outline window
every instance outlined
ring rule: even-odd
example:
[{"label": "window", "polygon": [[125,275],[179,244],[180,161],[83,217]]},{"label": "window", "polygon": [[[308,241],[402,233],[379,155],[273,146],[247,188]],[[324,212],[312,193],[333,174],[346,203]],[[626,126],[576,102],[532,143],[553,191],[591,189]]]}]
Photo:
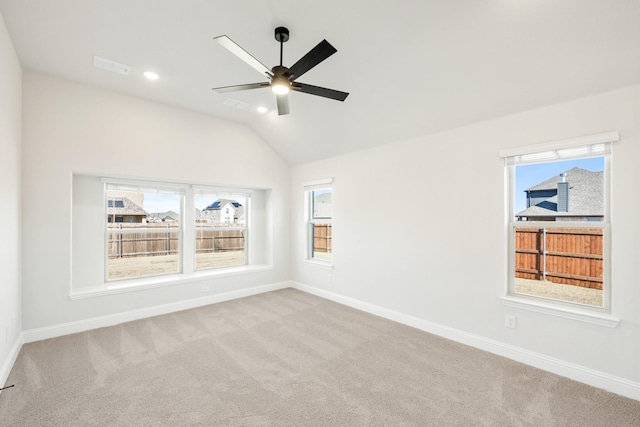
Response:
[{"label": "window", "polygon": [[501,151],[505,161],[509,183],[508,227],[509,241],[509,275],[508,294],[515,297],[597,311],[609,311],[611,287],[609,269],[610,252],[609,179],[609,171],[611,142],[617,140],[616,132]]},{"label": "window", "polygon": [[308,239],[307,246],[307,259],[330,263],[332,263],[332,180],[323,180],[305,184],[306,216],[306,223]]},{"label": "window", "polygon": [[273,234],[271,198],[272,190],[266,189],[226,188],[197,184],[125,179],[73,173],[72,205],[71,284],[70,295],[72,299],[90,297],[139,289],[209,280],[214,277],[252,273],[272,269]]},{"label": "window", "polygon": [[183,238],[181,216],[185,189],[181,188],[149,184],[143,186],[134,184],[107,182],[105,186],[106,214],[105,244],[107,249],[105,275],[108,281],[181,273],[182,240]]},{"label": "window", "polygon": [[251,196],[251,192],[222,192],[214,188],[198,188],[195,192],[195,207],[200,214],[195,217],[195,270],[202,270],[223,267],[237,266],[247,264],[248,218],[248,204]]}]

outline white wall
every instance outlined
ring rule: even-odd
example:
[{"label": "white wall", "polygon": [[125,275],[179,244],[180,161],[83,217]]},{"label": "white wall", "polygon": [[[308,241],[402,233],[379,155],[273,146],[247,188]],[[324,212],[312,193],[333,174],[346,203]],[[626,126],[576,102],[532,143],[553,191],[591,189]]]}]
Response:
[{"label": "white wall", "polygon": [[[640,181],[640,90],[638,86],[527,112],[420,138],[404,141],[292,168],[292,276],[297,282],[468,333],[635,382],[640,382],[640,282],[637,264],[640,257],[640,199],[637,194]],[[612,270],[614,314],[623,320],[615,329],[504,307],[499,300],[506,287],[507,271],[504,166],[498,155],[498,149],[598,133],[619,130],[622,139],[614,145],[612,176]],[[305,236],[302,182],[333,177],[333,257],[335,269],[331,272],[303,262]],[[388,222],[388,207],[403,205],[404,219],[396,223]],[[505,313],[517,314],[518,329],[505,329]]]},{"label": "white wall", "polygon": [[0,213],[0,223],[2,227],[2,235],[0,247],[0,388],[5,382],[15,351],[20,347],[16,344],[20,336],[21,324],[20,248],[20,156],[21,132],[21,88],[22,70],[3,20],[0,15],[0,199],[4,203]]},{"label": "white wall", "polygon": [[[24,330],[31,330],[201,297],[200,286],[207,284],[213,293],[237,291],[250,287],[281,282],[289,279],[289,167],[248,127],[208,116],[25,70],[23,90],[23,281]],[[72,173],[100,174],[263,188],[270,188],[269,208],[276,214],[268,217],[273,225],[272,271],[214,279],[207,283],[201,282],[79,300],[70,300],[72,181]],[[102,252],[93,255],[102,260]]]}]

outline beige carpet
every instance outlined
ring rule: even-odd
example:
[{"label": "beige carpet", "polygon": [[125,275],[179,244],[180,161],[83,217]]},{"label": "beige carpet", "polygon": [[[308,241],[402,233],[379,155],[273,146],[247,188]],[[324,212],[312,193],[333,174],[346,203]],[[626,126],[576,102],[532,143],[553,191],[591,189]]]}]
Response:
[{"label": "beige carpet", "polygon": [[468,426],[640,426],[640,403],[340,305],[294,290],[289,289],[25,345],[7,382],[16,386],[0,394],[0,425],[9,426]]}]

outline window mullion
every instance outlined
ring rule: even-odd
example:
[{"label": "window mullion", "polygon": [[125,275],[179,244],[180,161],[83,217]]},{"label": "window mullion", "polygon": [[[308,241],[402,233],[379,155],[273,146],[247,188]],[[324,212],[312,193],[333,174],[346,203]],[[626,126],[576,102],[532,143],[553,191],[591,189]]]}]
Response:
[{"label": "window mullion", "polygon": [[183,238],[181,242],[182,246],[182,256],[181,260],[182,272],[186,274],[193,273],[195,269],[195,251],[196,245],[195,238],[196,234],[195,225],[195,212],[194,191],[191,187],[186,190],[186,194],[183,201],[183,214],[181,217],[181,227]]}]

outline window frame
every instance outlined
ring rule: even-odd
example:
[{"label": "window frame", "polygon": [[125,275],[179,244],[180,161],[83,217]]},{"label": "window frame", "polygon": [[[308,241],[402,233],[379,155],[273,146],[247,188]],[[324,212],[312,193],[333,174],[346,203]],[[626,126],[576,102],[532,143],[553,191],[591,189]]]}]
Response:
[{"label": "window frame", "polygon": [[[251,197],[254,193],[254,189],[158,181],[101,177],[103,206],[102,204],[103,244],[104,249],[103,260],[103,286],[77,290],[72,287],[70,296],[74,299],[97,295],[136,289],[143,287],[163,286],[169,283],[189,281],[199,278],[225,276],[231,274],[269,270],[273,268],[271,265],[253,264],[250,253],[250,239]],[[109,235],[120,233],[121,229],[108,229],[114,223],[109,221],[109,217],[116,218],[108,214],[109,202],[113,197],[108,195],[108,191],[130,191],[134,192],[179,194],[180,202],[178,227],[171,230],[178,233],[178,271],[172,272],[114,279],[109,279]],[[242,264],[207,268],[196,269],[196,229],[195,200],[197,195],[209,195],[221,198],[240,197],[245,199],[244,211],[245,221],[243,225],[227,227],[212,227],[216,229],[239,229],[243,230],[244,251]],[[141,233],[157,233],[157,230],[134,227],[131,231],[127,230],[124,234]]]},{"label": "window frame", "polygon": [[[610,213],[611,173],[612,144],[620,138],[618,132],[608,132],[589,136],[529,145],[500,151],[500,155],[504,160],[506,196],[505,201],[505,215],[507,259],[507,273],[504,294],[500,297],[504,305],[511,307],[612,327],[616,326],[620,320],[613,316],[611,297],[613,289],[611,281],[611,217]],[[575,302],[524,294],[515,292],[515,241],[516,227],[565,228],[598,228],[603,230],[603,303],[602,307],[583,304]],[[553,161],[550,157],[551,152],[578,153],[554,159],[558,161],[582,158],[604,157],[603,181],[604,189],[604,213],[603,220],[598,222],[578,221],[515,221],[515,174],[516,164],[547,163]],[[599,146],[604,144],[604,152],[587,152],[581,148]]]},{"label": "window frame", "polygon": [[[128,281],[135,280],[154,278],[165,276],[178,275],[183,273],[184,244],[185,236],[184,229],[185,203],[188,186],[162,182],[145,181],[114,179],[103,178],[104,216],[104,244],[105,248],[104,257],[104,283],[109,284],[120,283]],[[177,258],[178,267],[177,271],[164,273],[114,279],[109,279],[109,236],[113,234],[146,234],[159,233],[158,230],[143,228],[133,228],[127,229],[124,233],[122,228],[118,229],[109,229],[109,224],[128,224],[124,221],[116,221],[118,216],[113,217],[114,221],[110,223],[108,214],[109,204],[109,200],[108,191],[155,193],[170,194],[179,196],[179,211],[180,218],[177,229],[171,230],[178,233]]]},{"label": "window frame", "polygon": [[[333,266],[333,179],[329,178],[313,181],[303,183],[304,192],[305,214],[305,233],[306,237],[304,259],[307,262],[325,266]],[[331,238],[332,244],[331,257],[329,260],[314,257],[314,228],[316,224],[327,224],[331,226]],[[319,190],[330,190],[332,206],[331,213],[331,217],[327,218],[314,218],[314,205],[313,207],[314,200],[313,193]]]}]

